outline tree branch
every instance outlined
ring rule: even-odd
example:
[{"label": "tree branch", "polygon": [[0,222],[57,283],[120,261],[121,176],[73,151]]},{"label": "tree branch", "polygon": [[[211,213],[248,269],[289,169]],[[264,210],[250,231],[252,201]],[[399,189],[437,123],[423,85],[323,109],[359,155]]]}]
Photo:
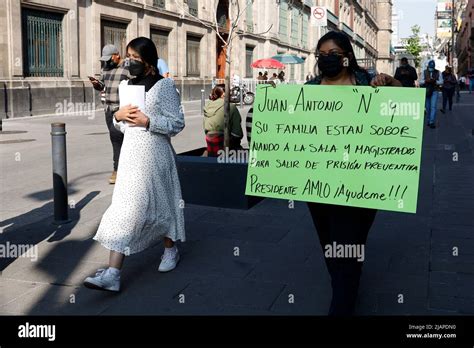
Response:
[{"label": "tree branch", "polygon": [[[252,35],[263,35],[267,33],[272,29],[273,25],[272,23],[269,28],[266,31],[258,33],[252,33]],[[236,35],[241,36],[248,35],[248,33],[244,32],[240,33],[236,33]]]},{"label": "tree branch", "polygon": [[185,14],[190,17],[196,20],[203,25],[208,28],[214,31],[222,42],[226,45],[227,45],[227,43],[220,34],[218,30],[217,14],[215,14],[215,27],[207,23],[206,23],[197,17],[193,15],[188,11],[184,10],[186,9],[178,3],[178,0],[175,0],[175,3],[180,10]]}]

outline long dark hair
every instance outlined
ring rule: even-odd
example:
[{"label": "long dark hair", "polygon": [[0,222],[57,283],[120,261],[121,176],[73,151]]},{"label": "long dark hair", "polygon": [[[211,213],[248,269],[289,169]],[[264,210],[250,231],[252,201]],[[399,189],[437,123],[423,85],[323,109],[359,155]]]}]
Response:
[{"label": "long dark hair", "polygon": [[213,101],[217,100],[217,99],[221,98],[224,93],[224,89],[220,86],[217,86],[213,88],[209,97],[210,100]]},{"label": "long dark hair", "polygon": [[358,65],[352,45],[347,35],[341,32],[335,31],[330,31],[322,36],[318,42],[316,50],[316,53],[318,53],[321,46],[324,43],[331,40],[340,48],[344,51],[344,55],[349,59],[349,64],[347,68],[352,74],[359,71],[364,73],[368,75],[367,71]]},{"label": "long dark hair", "polygon": [[139,37],[134,39],[129,42],[126,49],[128,53],[128,48],[131,48],[137,52],[140,56],[144,63],[153,68],[155,73],[158,73],[157,64],[158,60],[158,56],[156,47],[154,43],[151,39],[144,37]]}]

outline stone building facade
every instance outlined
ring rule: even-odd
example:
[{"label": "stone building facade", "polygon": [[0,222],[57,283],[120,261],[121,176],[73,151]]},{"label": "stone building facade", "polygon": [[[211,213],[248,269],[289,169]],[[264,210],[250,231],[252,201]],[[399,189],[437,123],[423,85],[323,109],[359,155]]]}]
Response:
[{"label": "stone building facade", "polygon": [[458,59],[458,65],[457,70],[458,76],[463,76],[474,69],[474,56],[473,52],[474,48],[474,0],[467,0],[459,3],[456,9],[459,15],[457,32],[455,48],[456,50],[456,55]]},{"label": "stone building facade", "polygon": [[393,54],[390,43],[392,30],[391,23],[392,4],[391,0],[316,0],[317,5],[326,6],[328,9],[328,26],[322,30],[322,34],[329,30],[339,30],[344,32],[351,38],[356,56],[361,66],[370,69],[375,69],[379,72],[392,73],[393,69]]},{"label": "stone building facade", "polygon": [[[108,43],[115,43],[124,53],[126,43],[137,36],[148,36],[157,44],[159,55],[167,61],[171,75],[184,100],[199,99],[203,88],[208,94],[213,78],[223,78],[225,72],[222,46],[215,32],[203,24],[212,25],[216,17],[225,28],[228,0],[3,0],[0,9],[0,84],[0,118],[55,113],[58,103],[89,104],[100,106],[97,94],[91,87],[87,76],[99,76],[101,48]],[[288,80],[302,81],[309,72],[313,72],[316,62],[314,54],[317,41],[327,30],[339,30],[349,35],[361,65],[383,72],[390,72],[390,30],[391,0],[255,0],[251,2],[240,0],[241,8],[246,8],[239,25],[239,37],[234,40],[232,54],[232,72],[244,78],[255,78],[259,71],[249,66],[256,59],[267,58],[280,53],[296,54],[306,60],[304,64],[288,65],[285,71]],[[311,6],[317,5],[328,7],[328,27],[314,27],[310,25]]]}]

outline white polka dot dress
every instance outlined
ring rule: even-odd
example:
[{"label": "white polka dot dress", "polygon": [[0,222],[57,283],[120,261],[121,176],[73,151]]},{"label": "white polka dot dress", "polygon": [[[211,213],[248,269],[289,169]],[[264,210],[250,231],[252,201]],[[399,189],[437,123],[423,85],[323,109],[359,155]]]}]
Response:
[{"label": "white polka dot dress", "polygon": [[100,242],[105,248],[128,255],[140,252],[160,242],[165,236],[175,241],[185,241],[184,215],[182,197],[175,159],[175,153],[169,138],[180,132],[184,127],[184,116],[182,112],[180,100],[173,81],[169,79],[160,79],[146,94],[146,107],[142,112],[150,118],[150,124],[149,131],[143,128],[133,127],[125,127],[122,122],[118,123],[114,121],[114,125],[124,133],[124,139],[121,151],[117,173],[117,177],[111,204],[104,214],[94,239]]}]

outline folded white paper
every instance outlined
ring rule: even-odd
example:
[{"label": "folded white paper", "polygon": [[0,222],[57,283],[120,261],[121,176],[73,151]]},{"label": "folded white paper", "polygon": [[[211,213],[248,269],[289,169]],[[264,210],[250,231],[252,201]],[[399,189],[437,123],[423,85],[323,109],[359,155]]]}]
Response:
[{"label": "folded white paper", "polygon": [[[120,107],[126,106],[131,104],[133,106],[137,106],[143,112],[145,108],[145,86],[141,85],[129,85],[122,82],[119,86],[119,93]],[[121,121],[125,126],[130,126],[129,122]],[[138,128],[144,128],[143,126]]]}]

